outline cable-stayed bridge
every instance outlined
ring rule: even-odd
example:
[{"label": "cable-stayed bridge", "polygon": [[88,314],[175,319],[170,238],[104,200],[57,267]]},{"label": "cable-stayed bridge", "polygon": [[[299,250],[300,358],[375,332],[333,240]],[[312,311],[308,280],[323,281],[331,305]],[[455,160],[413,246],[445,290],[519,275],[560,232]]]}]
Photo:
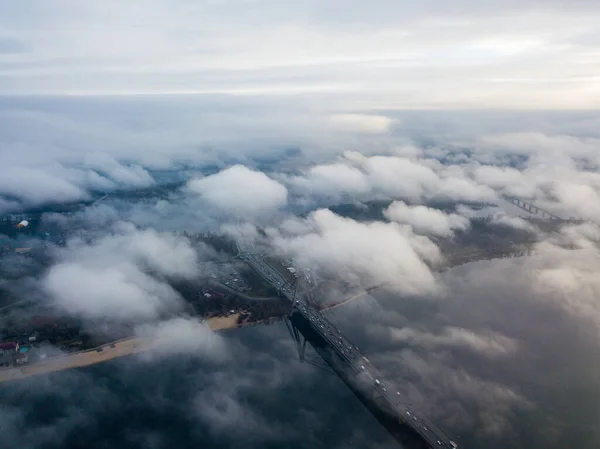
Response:
[{"label": "cable-stayed bridge", "polygon": [[295,340],[301,361],[305,360],[305,350],[307,341],[328,365],[349,387],[393,437],[405,447],[411,449],[439,448],[456,449],[458,445],[450,439],[426,417],[417,413],[406,404],[400,394],[388,385],[383,376],[359,350],[345,337],[337,326],[315,307],[309,293],[297,293],[297,280],[291,283],[261,255],[248,250],[238,243],[238,257],[246,262],[291,303],[291,314],[285,319],[291,336]]}]

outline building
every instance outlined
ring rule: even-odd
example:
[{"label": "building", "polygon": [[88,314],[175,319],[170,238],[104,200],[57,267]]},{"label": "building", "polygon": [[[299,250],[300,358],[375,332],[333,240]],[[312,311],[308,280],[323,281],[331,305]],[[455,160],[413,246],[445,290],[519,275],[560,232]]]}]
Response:
[{"label": "building", "polygon": [[0,343],[0,354],[1,356],[8,355],[14,355],[18,352],[19,348],[19,343],[17,342],[3,342],[5,343]]},{"label": "building", "polygon": [[8,366],[12,365],[14,358],[18,355],[19,345],[17,342],[5,342],[0,344],[0,366]]}]

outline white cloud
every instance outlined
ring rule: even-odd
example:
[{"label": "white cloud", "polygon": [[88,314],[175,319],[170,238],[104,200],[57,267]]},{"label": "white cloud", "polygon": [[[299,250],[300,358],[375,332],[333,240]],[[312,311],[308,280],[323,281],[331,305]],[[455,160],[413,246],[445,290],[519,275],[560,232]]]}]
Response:
[{"label": "white cloud", "polygon": [[287,204],[287,189],[282,185],[261,172],[252,170],[242,165],[235,165],[216,174],[202,178],[189,181],[187,187],[189,192],[200,195],[206,202],[215,207],[226,212],[240,217],[249,216],[255,217],[265,213],[269,213]]},{"label": "white cloud", "polygon": [[441,236],[448,236],[452,235],[454,230],[465,230],[469,228],[470,224],[468,219],[462,216],[455,214],[446,214],[440,210],[418,205],[419,206],[409,206],[405,203],[401,201],[395,201],[384,211],[384,215],[390,220],[403,224],[409,224],[416,232]]},{"label": "white cloud", "polygon": [[492,223],[517,229],[533,232],[537,232],[538,228],[530,223],[530,222],[520,217],[515,217],[509,216],[505,214],[494,214],[492,217]]},{"label": "white cloud", "polygon": [[59,261],[49,269],[42,281],[42,286],[51,297],[53,303],[68,313],[88,318],[108,318],[134,320],[156,319],[163,312],[178,310],[181,306],[179,295],[163,280],[163,276],[191,278],[199,274],[197,255],[186,240],[166,234],[160,234],[154,231],[138,231],[126,225],[112,235],[108,235],[88,244],[76,241],[69,242],[68,246],[58,254]]},{"label": "white cloud", "polygon": [[154,355],[165,356],[178,356],[184,354],[192,355],[198,357],[208,357],[214,360],[224,360],[228,355],[228,349],[225,340],[214,332],[205,324],[195,319],[179,317],[157,323],[138,326],[135,331],[138,336],[151,341],[152,350],[150,354],[151,359]]},{"label": "white cloud", "polygon": [[[59,203],[90,199],[89,190],[113,190],[117,188],[140,188],[152,185],[155,181],[146,170],[137,164],[127,165],[119,162],[111,156],[103,153],[81,154],[73,154],[69,157],[67,151],[49,145],[45,147],[24,147],[14,155],[11,140],[5,141],[0,137],[0,195],[6,195],[18,200],[16,204],[27,207],[36,206],[46,203]],[[29,136],[18,137],[26,140]]]},{"label": "white cloud", "polygon": [[324,165],[319,165],[311,167],[304,176],[291,177],[288,182],[292,188],[302,193],[310,195],[337,198],[344,194],[353,195],[361,195],[369,191],[371,187],[365,174],[357,168],[348,165],[340,162]]},{"label": "white cloud", "polygon": [[[594,205],[600,205],[600,175],[594,174],[587,176],[580,174],[577,179],[563,180],[559,180],[554,188],[554,192],[559,202],[560,207],[568,217],[581,218],[591,220],[600,224],[600,207],[594,207]],[[590,179],[592,177],[597,179]]]},{"label": "white cloud", "polygon": [[[535,156],[544,160],[560,159],[564,160],[564,155],[579,158],[587,158],[591,160],[600,161],[597,151],[600,140],[596,138],[552,133],[549,129],[548,133],[528,131],[489,134],[478,137],[478,147],[485,151],[491,151]],[[506,175],[515,174],[510,169],[504,170]]]},{"label": "white cloud", "polygon": [[592,249],[600,244],[600,225],[589,222],[585,222],[580,224],[564,226],[560,230],[558,234],[554,234],[552,237],[560,244],[568,246],[573,246],[577,248],[585,248]]},{"label": "white cloud", "polygon": [[484,332],[478,333],[467,329],[455,327],[448,327],[443,329],[440,333],[435,334],[421,331],[410,328],[390,328],[389,333],[392,339],[396,341],[425,346],[425,347],[450,346],[465,347],[490,357],[494,357],[507,355],[515,351],[518,346],[516,341],[498,333],[490,332]]},{"label": "white cloud", "polygon": [[366,156],[357,151],[347,151],[343,153],[343,158],[334,163],[313,166],[302,176],[298,176],[288,179],[290,185],[301,193],[337,199],[345,195],[351,195],[354,199],[363,201],[381,197],[392,198],[404,198],[416,202],[432,198],[462,201],[491,201],[497,198],[493,190],[470,179],[461,166],[444,166],[431,159],[418,159],[419,152],[414,152],[411,147],[403,147],[399,151],[408,150],[406,156],[375,155]]},{"label": "white cloud", "polygon": [[407,158],[388,156],[379,156],[365,157],[356,153],[345,153],[345,156],[360,166],[367,173],[370,182],[374,189],[390,196],[409,198],[419,200],[424,194],[433,190],[437,187],[439,179],[435,172],[428,167]]},{"label": "white cloud", "polygon": [[51,295],[53,302],[67,313],[93,319],[103,318],[124,319],[155,319],[159,313],[177,307],[178,295],[166,285],[143,273],[133,264],[123,263],[118,265],[103,267],[91,267],[71,262],[64,262],[51,268],[44,279],[43,284],[46,291]]},{"label": "white cloud", "polygon": [[439,187],[434,196],[440,198],[462,201],[479,202],[488,202],[496,200],[497,197],[493,190],[483,185],[478,184],[470,179],[452,176],[442,179]]},{"label": "white cloud", "polygon": [[154,180],[145,169],[138,165],[126,166],[120,163],[112,157],[105,153],[93,153],[85,155],[83,167],[88,167],[101,172],[108,178],[118,184],[136,187],[146,187],[153,184]]},{"label": "white cloud", "polygon": [[86,191],[79,187],[60,177],[49,173],[45,170],[22,167],[6,166],[0,169],[0,193],[14,197],[30,205],[36,205],[47,202],[68,202],[83,199],[87,197]]},{"label": "white cloud", "polygon": [[317,267],[324,272],[355,282],[376,283],[389,283],[391,287],[406,293],[425,293],[434,291],[436,287],[435,279],[424,259],[436,263],[442,259],[436,246],[425,238],[416,236],[409,231],[394,223],[362,223],[338,216],[328,210],[322,209],[313,213],[297,227],[287,226],[287,231],[294,230],[301,232],[295,235],[284,235],[274,230],[270,230],[272,244],[281,252],[292,255],[300,266]]},{"label": "white cloud", "polygon": [[376,133],[380,133],[387,132],[395,121],[388,117],[381,115],[351,114],[337,114],[330,117],[330,119],[335,128],[338,128],[342,130],[351,130],[355,132]]},{"label": "white cloud", "polygon": [[519,170],[509,167],[479,166],[474,171],[474,178],[481,184],[486,185],[498,191],[511,196],[515,196],[523,198],[531,198],[536,196],[537,190],[537,186],[534,178]]}]

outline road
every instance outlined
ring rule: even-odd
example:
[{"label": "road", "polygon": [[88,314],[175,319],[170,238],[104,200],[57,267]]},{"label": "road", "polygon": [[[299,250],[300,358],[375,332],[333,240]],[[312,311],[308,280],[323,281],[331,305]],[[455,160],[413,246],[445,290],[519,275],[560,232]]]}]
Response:
[{"label": "road", "polygon": [[310,299],[303,294],[296,295],[295,288],[288,284],[281,274],[260,256],[246,250],[238,243],[239,256],[292,303],[293,310],[299,313],[310,322],[312,329],[320,335],[335,352],[356,375],[371,385],[374,392],[378,393],[383,404],[395,412],[399,420],[411,428],[432,448],[443,448],[454,449],[458,446],[452,441],[427,418],[416,413],[406,404],[402,400],[399,391],[389,391],[384,378],[365,356],[361,354],[357,347],[350,342],[335,325],[330,322],[325,316],[312,305]]}]

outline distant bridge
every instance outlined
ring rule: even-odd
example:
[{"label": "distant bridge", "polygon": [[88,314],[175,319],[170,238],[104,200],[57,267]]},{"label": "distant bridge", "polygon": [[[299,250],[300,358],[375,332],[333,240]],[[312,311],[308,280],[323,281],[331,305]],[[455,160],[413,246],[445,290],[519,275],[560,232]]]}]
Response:
[{"label": "distant bridge", "polygon": [[[458,446],[430,421],[425,417],[415,412],[403,401],[399,392],[391,391],[384,378],[371,363],[314,305],[307,293],[296,295],[297,280],[291,283],[276,269],[267,262],[263,256],[244,250],[238,243],[238,257],[245,261],[283,296],[289,300],[292,306],[292,311],[286,321],[290,334],[296,343],[301,362],[304,360],[306,344],[308,341],[332,370],[342,379],[392,436],[406,448],[415,449],[426,449],[437,448],[456,449]],[[302,342],[301,335],[305,338]]]},{"label": "distant bridge", "polygon": [[545,219],[562,220],[564,219],[536,205],[530,200],[525,200],[515,197],[510,197],[506,196],[505,199],[523,210],[535,215],[538,215]]}]

